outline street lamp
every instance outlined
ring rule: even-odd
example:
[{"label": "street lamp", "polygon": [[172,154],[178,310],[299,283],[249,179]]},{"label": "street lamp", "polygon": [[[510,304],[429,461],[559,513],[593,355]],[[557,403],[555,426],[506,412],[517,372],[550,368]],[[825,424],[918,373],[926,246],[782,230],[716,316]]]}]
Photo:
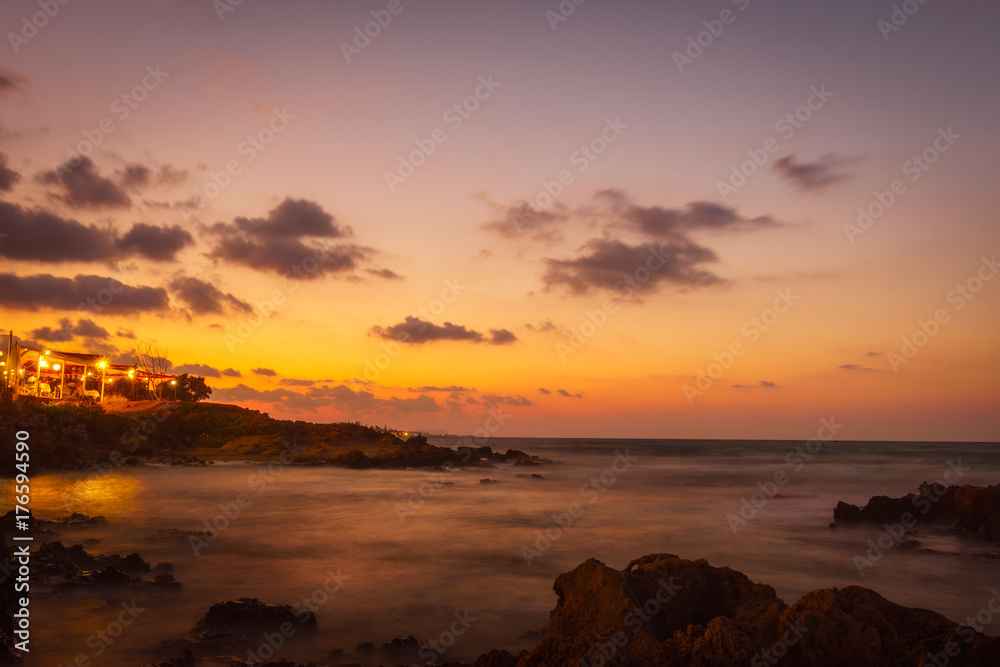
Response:
[{"label": "street lamp", "polygon": [[104,398],[105,384],[107,383],[105,375],[107,365],[106,361],[102,359],[98,362],[98,366],[101,370],[102,374],[101,379],[100,396],[100,400],[102,403]]},{"label": "street lamp", "polygon": [[173,395],[174,401],[178,400],[177,399],[177,397],[176,380],[172,380],[171,379],[170,384],[174,388]]}]

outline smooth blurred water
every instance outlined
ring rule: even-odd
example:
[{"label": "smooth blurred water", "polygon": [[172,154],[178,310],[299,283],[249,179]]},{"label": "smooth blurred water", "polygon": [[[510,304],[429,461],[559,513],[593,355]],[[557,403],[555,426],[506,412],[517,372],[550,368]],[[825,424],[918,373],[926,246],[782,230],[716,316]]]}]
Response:
[{"label": "smooth blurred water", "polygon": [[[920,482],[941,479],[952,461],[971,467],[960,483],[995,484],[1000,480],[1000,444],[829,443],[797,472],[785,461],[798,442],[491,439],[493,449],[517,448],[558,461],[542,468],[509,466],[450,472],[355,470],[321,467],[287,467],[264,484],[264,467],[234,462],[204,467],[139,467],[84,481],[79,473],[41,476],[34,480],[33,508],[43,518],[65,515],[65,499],[80,498],[79,511],[109,518],[107,526],[65,530],[64,543],[100,539],[90,552],[126,554],[138,550],[149,562],[172,561],[183,590],[133,596],[145,611],[98,657],[99,641],[87,639],[118,617],[119,601],[36,593],[31,606],[35,631],[29,665],[69,665],[81,653],[94,665],[133,666],[180,651],[153,651],[161,640],[185,636],[212,603],[246,596],[291,605],[312,594],[338,569],[348,579],[316,612],[321,631],[312,637],[297,636],[277,654],[297,659],[318,659],[334,648],[352,649],[362,641],[384,642],[410,633],[425,642],[450,629],[456,611],[476,618],[445,658],[470,660],[490,648],[529,649],[536,640],[523,635],[544,628],[556,598],[551,587],[556,576],[592,556],[617,569],[643,554],[666,552],[740,570],[754,580],[770,584],[790,604],[810,589],[861,584],[900,604],[933,609],[958,622],[984,607],[1000,584],[998,561],[961,558],[956,552],[989,549],[987,543],[944,536],[921,538],[925,545],[957,555],[891,552],[860,576],[852,558],[864,554],[877,528],[828,528],[837,500],[863,505],[871,495],[900,496],[916,490]],[[200,530],[243,492],[253,501],[198,557],[186,541],[145,541],[160,529]],[[725,519],[781,468],[790,480],[735,534]],[[556,530],[553,514],[566,513],[574,503],[582,506],[571,526]],[[626,451],[636,462],[612,474],[612,463]],[[528,565],[522,547],[541,551]],[[424,485],[424,502],[408,504]],[[454,445],[449,439],[431,439],[434,444]],[[402,521],[399,508],[414,509]],[[548,529],[550,546],[538,536]],[[987,630],[1000,635],[1000,621]],[[500,483],[480,484],[486,476]]]}]

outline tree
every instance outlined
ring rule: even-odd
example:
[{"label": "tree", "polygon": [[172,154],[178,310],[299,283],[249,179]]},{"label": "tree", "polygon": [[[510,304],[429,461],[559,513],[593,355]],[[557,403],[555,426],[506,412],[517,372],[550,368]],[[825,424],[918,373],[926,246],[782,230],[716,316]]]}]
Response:
[{"label": "tree", "polygon": [[[136,368],[142,371],[147,375],[165,375],[167,371],[172,365],[167,358],[167,351],[154,348],[150,342],[143,340],[136,344],[133,353]],[[160,399],[163,383],[152,383],[150,389],[156,399]]]},{"label": "tree", "polygon": [[166,396],[170,398],[176,397],[176,400],[194,402],[206,399],[210,397],[212,390],[206,383],[204,377],[194,376],[190,376],[186,373],[179,376],[174,380],[175,384],[171,386],[169,381],[161,384],[161,389],[167,388]]}]

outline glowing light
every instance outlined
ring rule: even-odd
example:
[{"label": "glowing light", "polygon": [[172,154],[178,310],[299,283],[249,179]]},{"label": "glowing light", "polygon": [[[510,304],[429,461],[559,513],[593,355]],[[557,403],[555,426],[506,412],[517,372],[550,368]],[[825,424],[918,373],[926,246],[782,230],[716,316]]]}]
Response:
[{"label": "glowing light", "polygon": [[40,362],[40,367],[44,368],[49,366],[46,360],[45,359],[41,359]]},{"label": "glowing light", "polygon": [[54,364],[52,369],[57,371],[61,368],[60,364]]}]

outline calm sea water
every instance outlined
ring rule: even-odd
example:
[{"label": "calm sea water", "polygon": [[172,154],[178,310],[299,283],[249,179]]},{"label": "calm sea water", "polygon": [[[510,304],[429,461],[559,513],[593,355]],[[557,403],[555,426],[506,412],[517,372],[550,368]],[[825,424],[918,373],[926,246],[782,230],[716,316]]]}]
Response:
[{"label": "calm sea water", "polygon": [[[517,448],[558,461],[542,468],[512,466],[450,472],[350,470],[291,466],[269,476],[261,465],[230,463],[198,468],[138,467],[87,480],[78,474],[45,475],[34,480],[34,510],[41,517],[63,516],[67,497],[82,501],[79,511],[109,518],[107,526],[66,530],[65,543],[101,540],[89,550],[104,553],[142,553],[148,560],[173,562],[182,591],[135,594],[136,603],[145,610],[110,645],[97,636],[119,617],[121,600],[98,600],[76,595],[35,595],[31,608],[35,631],[28,665],[69,665],[81,655],[93,665],[132,666],[180,652],[155,650],[160,641],[185,636],[212,603],[243,597],[293,605],[320,589],[339,570],[344,585],[318,606],[319,634],[294,637],[278,655],[313,660],[338,647],[350,650],[364,640],[380,643],[411,633],[423,642],[440,639],[463,613],[471,622],[444,657],[467,660],[490,648],[529,649],[536,640],[525,636],[544,627],[557,598],[551,588],[556,576],[592,556],[617,569],[643,554],[666,552],[740,570],[754,580],[770,584],[787,603],[818,587],[864,585],[900,604],[933,609],[958,622],[984,607],[1000,584],[998,561],[961,558],[959,552],[989,548],[979,541],[932,535],[921,541],[945,554],[891,552],[860,575],[853,556],[865,554],[877,528],[828,528],[837,500],[863,505],[871,495],[902,496],[922,483],[943,478],[951,463],[967,468],[961,483],[996,484],[1000,479],[1000,445],[976,443],[828,443],[809,462],[785,458],[801,443],[789,442],[492,439],[493,449]],[[161,529],[201,530],[244,492],[252,501],[197,557],[187,541],[148,541]],[[734,533],[726,519],[781,469],[789,482]],[[431,439],[434,444],[454,445],[449,439]],[[1000,635],[996,620],[987,631]]]}]

